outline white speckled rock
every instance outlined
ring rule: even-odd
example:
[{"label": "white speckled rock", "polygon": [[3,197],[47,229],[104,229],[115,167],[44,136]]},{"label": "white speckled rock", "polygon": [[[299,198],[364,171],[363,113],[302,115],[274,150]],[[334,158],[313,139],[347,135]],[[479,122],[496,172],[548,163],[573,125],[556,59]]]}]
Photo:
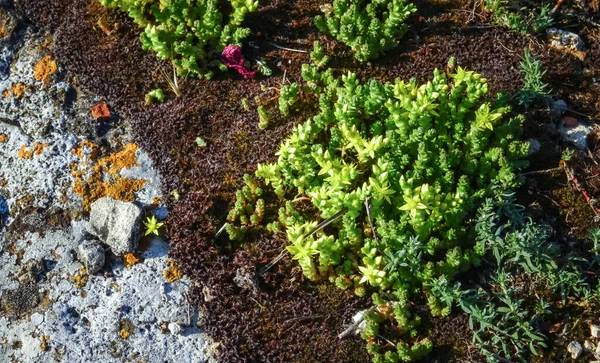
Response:
[{"label": "white speckled rock", "polygon": [[134,251],[137,247],[140,236],[141,222],[143,215],[143,211],[137,204],[119,201],[109,197],[104,197],[97,200],[91,204],[90,219],[86,228],[88,232],[94,235],[110,247],[113,252],[118,255],[122,255]]},{"label": "white speckled rock", "polygon": [[80,245],[78,249],[78,254],[79,260],[83,263],[87,270],[88,274],[93,274],[99,271],[104,266],[105,260],[105,254],[104,250],[102,246],[99,242],[95,241],[85,240]]}]

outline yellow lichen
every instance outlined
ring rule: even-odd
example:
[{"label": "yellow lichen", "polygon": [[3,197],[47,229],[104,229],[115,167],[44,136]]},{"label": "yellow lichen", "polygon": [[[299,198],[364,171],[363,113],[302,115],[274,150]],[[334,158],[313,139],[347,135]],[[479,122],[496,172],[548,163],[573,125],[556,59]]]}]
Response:
[{"label": "yellow lichen", "polygon": [[46,335],[42,335],[41,337],[41,341],[40,346],[41,351],[46,351],[48,349],[47,342],[50,338],[50,337]]},{"label": "yellow lichen", "polygon": [[168,268],[163,271],[163,275],[165,278],[167,283],[171,283],[179,279],[181,279],[182,276],[180,271],[173,260],[169,260],[167,263]]},{"label": "yellow lichen", "polygon": [[127,253],[129,254],[125,254],[123,257],[124,264],[126,268],[130,268],[137,264],[140,260],[132,253]]},{"label": "yellow lichen", "polygon": [[53,74],[58,70],[57,64],[51,55],[47,55],[38,62],[34,67],[34,76],[35,80],[45,82],[48,77]]},{"label": "yellow lichen", "polygon": [[12,95],[17,99],[21,98],[27,88],[23,83],[19,82],[3,92],[3,96],[4,98],[8,98]]},{"label": "yellow lichen", "polygon": [[0,143],[4,143],[8,141],[9,138],[8,137],[6,134],[0,134]]},{"label": "yellow lichen", "polygon": [[97,160],[98,148],[93,144],[89,142],[80,142],[77,147],[72,149],[72,152],[79,156],[83,160],[72,168],[75,170],[72,173],[75,179],[73,189],[75,193],[83,197],[83,206],[84,210],[89,211],[90,205],[96,200],[102,197],[107,196],[124,201],[133,201],[135,197],[134,193],[143,188],[147,180],[140,180],[121,177],[119,174],[122,169],[129,169],[134,166],[138,165],[136,159],[136,152],[139,147],[135,144],[127,144],[123,150]]},{"label": "yellow lichen", "polygon": [[84,287],[87,283],[88,279],[88,274],[86,268],[81,268],[78,273],[74,276],[72,277],[72,281],[78,289],[80,289]]},{"label": "yellow lichen", "polygon": [[135,328],[134,324],[128,319],[124,319],[120,321],[119,334],[122,339],[127,339],[133,332]]},{"label": "yellow lichen", "polygon": [[50,143],[45,143],[35,142],[31,151],[27,146],[28,145],[22,145],[18,153],[18,158],[27,159],[32,159],[34,155],[38,155],[42,154],[45,148],[46,147],[50,145]]},{"label": "yellow lichen", "polygon": [[27,159],[32,159],[33,157],[33,151],[29,150],[28,151],[27,145],[22,145],[18,152],[18,158]]}]

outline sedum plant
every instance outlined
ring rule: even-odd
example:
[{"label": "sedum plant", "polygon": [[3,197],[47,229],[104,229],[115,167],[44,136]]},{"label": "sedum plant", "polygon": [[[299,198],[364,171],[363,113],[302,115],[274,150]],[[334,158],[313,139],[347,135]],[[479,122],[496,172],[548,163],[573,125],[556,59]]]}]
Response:
[{"label": "sedum plant", "polygon": [[235,240],[239,241],[243,239],[248,227],[258,225],[262,221],[264,214],[264,200],[260,198],[262,196],[263,190],[259,186],[256,180],[249,174],[244,175],[245,186],[236,192],[236,201],[233,208],[229,212],[225,228],[231,240]]},{"label": "sedum plant", "polygon": [[358,61],[364,61],[376,58],[386,51],[398,46],[398,39],[406,33],[407,29],[405,22],[411,14],[416,11],[416,7],[407,0],[379,0],[375,1],[361,0],[334,0],[332,4],[328,4],[322,7],[324,15],[320,15],[315,18],[315,24],[321,32],[333,36],[350,47]]},{"label": "sedum plant", "polygon": [[210,78],[213,73],[209,66],[213,64],[218,67],[217,55],[228,45],[240,45],[241,40],[249,35],[249,29],[240,26],[247,13],[255,11],[259,5],[257,0],[229,0],[232,10],[226,18],[221,12],[217,0],[99,0],[102,5],[113,8],[117,8],[128,13],[135,23],[144,29],[140,36],[143,48],[153,50],[159,58],[171,60],[175,68],[181,73],[186,74],[191,73],[201,77]]},{"label": "sedum plant", "polygon": [[[298,125],[280,147],[277,161],[271,164],[259,164],[256,173],[282,199],[288,199],[276,225],[269,225],[272,231],[285,230],[290,244],[287,249],[302,268],[305,276],[311,280],[328,279],[342,289],[352,288],[360,297],[371,291],[376,308],[366,316],[367,326],[362,333],[376,362],[414,359],[424,355],[431,349],[431,341],[416,338],[420,319],[411,308],[411,297],[424,292],[433,315],[447,315],[461,292],[453,280],[458,273],[478,264],[484,250],[475,248],[473,215],[485,199],[519,185],[514,170],[527,164],[522,159],[527,155],[528,144],[518,141],[523,117],[511,117],[502,97],[487,99],[488,83],[478,74],[459,68],[451,75],[435,70],[432,81],[419,85],[415,80],[384,83],[374,80],[361,82],[353,72],[336,79],[330,71],[320,71],[316,66],[304,65],[302,72],[306,85],[302,88],[317,97],[320,110],[317,115]],[[392,320],[402,338],[393,351],[378,345],[378,325],[384,320]],[[290,198],[310,199],[322,219],[326,220],[327,228],[313,215],[304,217],[295,208]]]}]

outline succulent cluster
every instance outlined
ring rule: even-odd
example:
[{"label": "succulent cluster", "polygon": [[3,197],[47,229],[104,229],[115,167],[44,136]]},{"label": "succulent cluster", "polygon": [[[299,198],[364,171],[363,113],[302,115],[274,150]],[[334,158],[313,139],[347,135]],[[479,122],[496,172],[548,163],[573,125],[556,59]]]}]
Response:
[{"label": "succulent cluster", "polygon": [[376,58],[384,52],[397,46],[399,38],[403,36],[407,30],[405,22],[410,15],[416,11],[416,7],[407,0],[381,0],[377,1],[357,0],[334,0],[332,4],[327,4],[321,8],[325,15],[320,15],[315,18],[315,24],[320,31],[332,36],[351,47],[356,58],[360,61],[364,61]]},{"label": "succulent cluster", "polygon": [[236,192],[236,201],[233,209],[231,209],[228,215],[227,220],[226,230],[231,240],[242,240],[248,228],[248,227],[260,224],[264,215],[264,200],[260,198],[263,192],[254,178],[248,174],[244,175],[245,186]]},{"label": "succulent cluster", "polygon": [[[432,345],[429,341],[415,339],[419,319],[411,310],[411,296],[421,291],[426,293],[433,315],[448,315],[453,300],[440,298],[450,287],[450,282],[458,273],[478,264],[483,251],[475,249],[474,227],[468,220],[486,198],[519,185],[514,169],[525,165],[528,144],[518,141],[523,117],[510,117],[502,98],[486,100],[487,81],[478,74],[459,68],[451,75],[436,70],[432,80],[422,85],[413,80],[407,83],[398,79],[394,84],[370,80],[363,84],[353,72],[336,79],[330,71],[320,71],[316,66],[304,65],[305,92],[312,93],[319,99],[320,113],[297,127],[280,146],[277,163],[259,164],[256,173],[282,199],[292,196],[309,199],[325,221],[321,223],[313,216],[301,216],[290,199],[280,211],[280,224],[269,229],[277,230],[284,226],[291,245],[286,248],[299,263],[305,275],[311,280],[328,279],[343,289],[352,288],[359,297],[374,287],[373,299],[377,307],[362,334],[369,342],[369,351],[379,360],[393,361],[416,358],[426,353]],[[399,332],[407,336],[394,351],[382,352],[374,341],[380,321],[394,318]]]},{"label": "succulent cluster", "polygon": [[210,66],[219,66],[220,64],[216,55],[229,45],[239,45],[240,41],[249,35],[249,29],[240,26],[247,13],[255,11],[258,6],[258,1],[252,0],[230,0],[232,10],[226,21],[220,10],[217,0],[161,0],[157,1],[139,0],[100,0],[101,5],[116,8],[128,13],[135,23],[144,28],[140,38],[144,49],[153,49],[159,58],[171,60],[178,71],[185,74],[189,73],[210,78],[213,73]]}]

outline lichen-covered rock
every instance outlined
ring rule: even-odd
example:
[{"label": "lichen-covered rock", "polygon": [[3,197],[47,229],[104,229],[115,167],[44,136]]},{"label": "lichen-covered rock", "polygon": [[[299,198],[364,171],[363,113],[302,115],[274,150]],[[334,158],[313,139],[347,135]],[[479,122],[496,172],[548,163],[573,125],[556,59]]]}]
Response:
[{"label": "lichen-covered rock", "polygon": [[585,150],[587,147],[587,136],[593,131],[593,127],[580,123],[575,126],[568,126],[565,124],[563,124],[559,131],[561,136],[565,141],[570,143],[574,145],[577,149],[581,150]]},{"label": "lichen-covered rock", "polygon": [[579,51],[583,51],[585,48],[585,44],[579,35],[571,32],[555,28],[550,28],[546,30],[551,46],[560,49],[566,49]]},{"label": "lichen-covered rock", "polygon": [[109,197],[104,197],[97,200],[91,205],[90,218],[86,228],[88,232],[96,236],[103,242],[108,245],[115,254],[122,255],[134,251],[137,247],[140,236],[140,227],[143,211],[139,206],[133,203],[119,201]]},{"label": "lichen-covered rock", "polygon": [[80,245],[78,249],[78,254],[79,260],[83,263],[87,270],[88,274],[93,274],[99,271],[104,266],[105,260],[105,253],[103,248],[101,244],[96,241],[84,240]]}]

